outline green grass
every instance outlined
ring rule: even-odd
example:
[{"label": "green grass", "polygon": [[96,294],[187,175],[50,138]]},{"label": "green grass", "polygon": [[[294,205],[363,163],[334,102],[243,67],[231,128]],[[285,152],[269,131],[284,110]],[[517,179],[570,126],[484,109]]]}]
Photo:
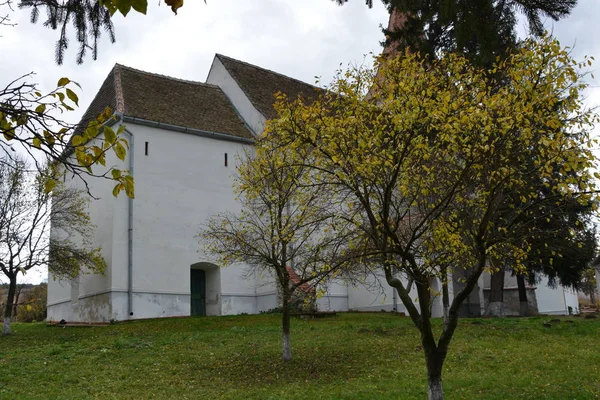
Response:
[{"label": "green grass", "polygon": [[[218,399],[426,399],[425,367],[417,331],[409,319],[386,314],[339,314],[335,317],[308,321],[295,319],[292,324],[293,361],[286,364],[280,360],[280,315],[271,315],[169,319],[143,321],[93,328],[58,328],[37,324],[14,324],[12,337],[0,337],[0,399]],[[600,399],[600,320],[566,319],[548,328],[542,325],[551,318],[538,317],[525,319],[481,320],[461,319],[444,371],[444,389],[448,399]]]}]

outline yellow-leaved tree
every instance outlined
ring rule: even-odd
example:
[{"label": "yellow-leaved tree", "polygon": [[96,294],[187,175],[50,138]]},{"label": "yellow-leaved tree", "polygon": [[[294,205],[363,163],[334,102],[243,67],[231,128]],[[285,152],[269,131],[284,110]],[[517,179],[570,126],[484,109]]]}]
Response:
[{"label": "yellow-leaved tree", "polygon": [[[353,70],[340,74],[318,100],[311,102],[281,100],[277,105],[278,118],[269,124],[266,133],[279,152],[311,154],[300,165],[311,169],[312,184],[327,192],[333,209],[346,210],[336,219],[351,223],[362,235],[360,250],[372,254],[388,284],[395,288],[414,324],[419,329],[427,368],[429,399],[443,399],[442,370],[457,323],[459,309],[492,259],[511,258],[517,271],[526,262],[532,241],[536,239],[536,220],[561,212],[564,198],[595,206],[597,199],[593,170],[597,161],[591,150],[590,130],[597,117],[582,105],[581,93],[585,86],[581,73],[590,60],[575,62],[557,42],[545,36],[538,40],[528,40],[503,61],[498,61],[488,70],[476,68],[460,55],[444,54],[435,60],[407,52],[394,60],[380,59],[373,68]],[[432,325],[432,304],[439,295],[442,299],[445,316],[441,330]],[[461,284],[451,297],[448,287],[458,276]],[[416,298],[410,296],[406,282],[415,282]],[[502,80],[496,85],[489,77],[501,71]]]},{"label": "yellow-leaved tree", "polygon": [[361,255],[349,250],[349,244],[355,242],[355,231],[350,224],[334,219],[340,213],[329,200],[330,193],[323,191],[314,181],[312,168],[302,165],[301,161],[310,159],[312,155],[299,148],[289,152],[282,149],[282,144],[271,140],[271,135],[265,135],[256,141],[254,154],[246,154],[238,168],[234,186],[242,207],[240,212],[226,212],[214,216],[206,222],[199,235],[203,253],[215,259],[219,265],[226,266],[237,263],[245,265],[248,273],[252,274],[257,271],[275,279],[281,297],[282,319],[282,354],[285,361],[292,360],[290,332],[290,315],[292,311],[303,311],[303,300],[311,303],[322,288],[316,286],[345,271],[348,266],[357,264]]}]

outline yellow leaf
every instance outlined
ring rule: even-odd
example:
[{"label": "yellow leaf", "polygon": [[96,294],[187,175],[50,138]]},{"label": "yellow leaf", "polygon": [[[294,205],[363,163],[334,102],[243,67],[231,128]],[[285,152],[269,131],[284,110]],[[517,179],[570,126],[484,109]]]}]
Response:
[{"label": "yellow leaf", "polygon": [[120,160],[124,161],[126,155],[126,151],[124,147],[121,143],[117,142],[115,146],[114,147],[114,151],[117,156]]},{"label": "yellow leaf", "polygon": [[46,193],[50,193],[54,188],[56,185],[56,181],[53,179],[47,179],[44,185],[44,189]]},{"label": "yellow leaf", "polygon": [[117,197],[120,192],[123,188],[123,185],[119,183],[120,184],[115,185],[115,186],[112,193],[114,197]]},{"label": "yellow leaf", "polygon": [[70,79],[65,77],[61,78],[60,78],[57,84],[58,87],[62,87],[70,83]]},{"label": "yellow leaf", "polygon": [[105,140],[106,142],[112,145],[116,140],[116,134],[113,129],[108,126],[105,126],[104,128],[104,132]]},{"label": "yellow leaf", "polygon": [[74,135],[72,138],[72,145],[75,146],[79,146],[84,144],[85,143],[85,139],[82,136],[78,135]]}]

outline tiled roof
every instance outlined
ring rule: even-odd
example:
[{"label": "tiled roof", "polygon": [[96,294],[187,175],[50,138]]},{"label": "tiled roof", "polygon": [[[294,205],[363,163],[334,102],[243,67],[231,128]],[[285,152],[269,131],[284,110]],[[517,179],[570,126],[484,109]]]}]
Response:
[{"label": "tiled roof", "polygon": [[278,91],[286,95],[291,99],[297,98],[301,94],[305,99],[315,98],[318,96],[320,89],[314,86],[290,77],[244,62],[219,54],[215,55],[227,70],[259,112],[260,112],[268,119],[276,118],[276,113],[273,107],[274,97]]},{"label": "tiled roof", "polygon": [[157,122],[249,139],[254,138],[233,106],[218,86],[192,81],[188,81],[142,71],[121,65],[117,63],[104,82],[81,121],[85,123],[99,114],[108,106],[113,110],[121,113],[126,116]]}]

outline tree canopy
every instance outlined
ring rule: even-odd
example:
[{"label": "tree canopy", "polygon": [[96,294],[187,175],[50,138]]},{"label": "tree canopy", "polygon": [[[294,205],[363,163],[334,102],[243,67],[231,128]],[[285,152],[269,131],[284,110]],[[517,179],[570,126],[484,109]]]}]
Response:
[{"label": "tree canopy", "polygon": [[[328,201],[331,194],[313,184],[312,175],[314,171],[299,161],[311,159],[311,155],[299,148],[290,152],[282,151],[280,143],[272,141],[270,135],[264,135],[255,142],[255,154],[249,153],[243,157],[237,171],[234,187],[242,207],[239,212],[225,212],[210,218],[200,232],[202,252],[211,258],[216,258],[219,265],[241,264],[251,274],[257,271],[269,278],[274,278],[282,300],[282,327],[283,359],[288,362],[292,357],[290,338],[290,314],[293,310],[293,300],[314,302],[319,291],[317,285],[322,285],[331,277],[338,275],[349,265],[358,263],[348,245],[353,242],[355,232],[349,224],[333,219],[337,214],[335,206]],[[295,310],[307,308],[302,305]]]},{"label": "tree canopy", "polygon": [[[582,105],[581,92],[585,87],[581,72],[590,60],[575,62],[558,43],[545,36],[540,40],[529,40],[513,53],[486,69],[474,66],[463,56],[445,52],[436,59],[409,51],[395,59],[382,58],[374,68],[342,72],[321,98],[312,102],[281,102],[278,106],[279,117],[269,125],[266,134],[281,142],[283,151],[293,152],[300,148],[312,157],[307,162],[315,171],[316,184],[331,188],[331,202],[340,201],[340,208],[359,211],[339,216],[360,230],[371,250],[381,254],[384,261],[380,267],[388,283],[396,289],[411,318],[420,331],[428,370],[430,399],[442,398],[441,371],[457,322],[459,308],[492,258],[509,257],[516,262],[515,269],[525,268],[534,235],[536,218],[561,212],[563,204],[556,199],[567,197],[595,208],[597,203],[594,169],[597,161],[591,149],[595,142],[589,134],[598,117]],[[431,323],[431,303],[439,293],[435,281],[447,287],[450,273],[457,268],[464,271],[464,286],[447,303],[448,315],[442,333],[437,337]],[[487,76],[501,69],[505,78],[501,84],[492,86]],[[414,281],[418,295],[416,300],[410,296],[403,277]],[[547,193],[541,194],[533,178],[542,180]]]},{"label": "tree canopy", "polygon": [[[9,290],[5,309],[3,334],[10,333],[10,320],[18,274],[24,274],[33,268],[47,266],[54,276],[73,278],[84,272],[102,273],[106,264],[100,253],[100,249],[93,246],[94,227],[91,223],[87,210],[88,197],[85,192],[74,188],[66,187],[62,182],[56,183],[50,167],[40,173],[28,169],[24,160],[3,159],[0,165],[0,270],[9,281]],[[48,191],[48,181],[55,182]],[[50,239],[50,225],[53,229]]]}]

